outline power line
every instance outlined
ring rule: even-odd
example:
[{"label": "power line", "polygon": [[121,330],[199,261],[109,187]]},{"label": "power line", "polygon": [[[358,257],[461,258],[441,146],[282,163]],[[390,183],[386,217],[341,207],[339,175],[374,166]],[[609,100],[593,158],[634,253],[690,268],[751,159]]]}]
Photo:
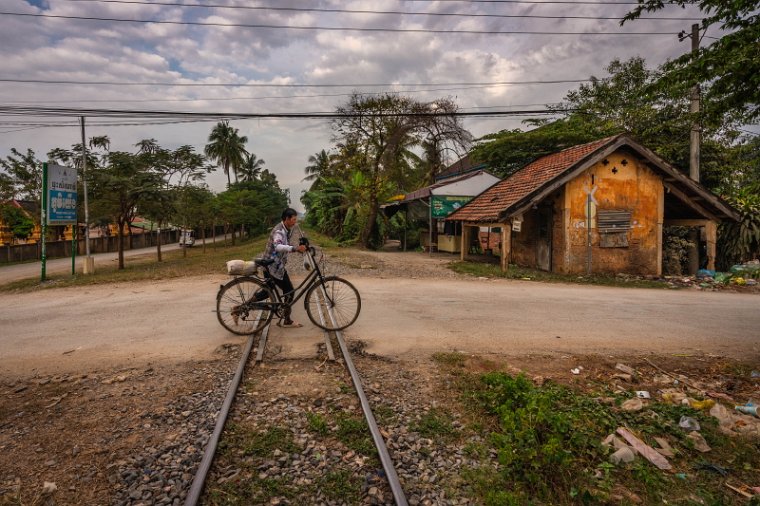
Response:
[{"label": "power line", "polygon": [[[5,106],[0,105],[0,114],[9,115],[25,115],[59,117],[64,116],[71,116],[141,118],[206,119],[259,119],[263,118],[286,119],[339,119],[355,117],[349,113],[327,112],[266,113],[191,112],[187,111],[133,110],[73,108],[35,107]],[[542,110],[490,111],[457,112],[444,114],[434,112],[404,113],[385,113],[371,114],[376,117],[397,117],[402,116],[421,117],[444,116],[470,117],[487,116],[540,115],[550,115],[571,111],[571,109],[564,109],[552,110],[544,109]]]},{"label": "power line", "polygon": [[[570,84],[585,83],[590,79],[551,80],[519,81],[477,82],[433,83],[402,84],[398,83],[361,83],[339,84],[335,83],[313,84],[282,84],[260,83],[178,83],[156,82],[125,82],[91,81],[59,80],[0,78],[0,82],[22,83],[29,84],[56,84],[91,85],[138,86],[200,87],[231,87],[254,88],[345,88],[390,87],[449,86],[464,86],[487,87],[523,85]],[[406,93],[412,90],[399,90]]]},{"label": "power line", "polygon": [[675,32],[564,32],[542,31],[482,30],[433,29],[393,28],[354,27],[301,26],[234,23],[225,23],[163,20],[148,20],[102,17],[24,13],[6,12],[2,11],[0,15],[25,17],[59,19],[129,23],[178,25],[185,26],[207,26],[216,27],[270,29],[322,31],[388,32],[393,33],[430,33],[459,34],[510,35],[598,35],[621,36],[649,36],[664,35],[671,36],[679,34]]},{"label": "power line", "polygon": [[[437,0],[437,3],[494,4],[558,4],[581,5],[639,5],[639,2],[619,2],[602,0],[600,1],[593,1],[579,0],[575,1],[567,0],[548,0],[544,1],[536,0]],[[65,0],[75,2],[79,1],[83,2],[144,3],[142,2],[128,2],[124,0]],[[245,9],[250,7],[242,6],[227,6],[216,4],[198,4],[199,7],[220,8],[228,7]],[[401,0],[407,2],[431,2],[431,0]],[[152,3],[161,4],[161,2],[150,2]],[[690,4],[695,2],[686,2]]]},{"label": "power line", "polygon": [[[418,12],[386,10],[350,9],[317,8],[295,7],[253,6],[224,5],[220,4],[190,4],[178,2],[131,0],[65,0],[71,2],[86,2],[116,4],[124,4],[177,7],[238,10],[288,12],[304,12],[350,14],[396,15],[415,16],[447,17],[482,18],[495,18],[499,19],[510,18],[555,19],[613,20],[620,21],[622,16],[603,17],[597,16],[556,16],[529,14],[510,15],[506,14],[462,13]],[[637,19],[660,21],[697,21],[703,18],[679,17],[642,17]],[[534,3],[551,3],[549,2],[530,2]]]}]

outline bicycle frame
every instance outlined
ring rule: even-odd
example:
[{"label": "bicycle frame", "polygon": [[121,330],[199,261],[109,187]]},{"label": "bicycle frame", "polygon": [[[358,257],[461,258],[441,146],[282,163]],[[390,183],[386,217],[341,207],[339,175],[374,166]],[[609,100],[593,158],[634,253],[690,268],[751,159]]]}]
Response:
[{"label": "bicycle frame", "polygon": [[[324,282],[324,277],[314,257],[314,249],[310,246],[308,250],[309,259],[313,269],[293,291],[286,294],[281,295],[270,274],[265,269],[265,275],[263,279],[257,278],[271,288],[277,301],[266,303],[256,303],[265,305],[273,310],[278,316],[283,306],[293,306],[317,281]],[[292,300],[288,303],[283,301],[283,298],[292,293]]]}]

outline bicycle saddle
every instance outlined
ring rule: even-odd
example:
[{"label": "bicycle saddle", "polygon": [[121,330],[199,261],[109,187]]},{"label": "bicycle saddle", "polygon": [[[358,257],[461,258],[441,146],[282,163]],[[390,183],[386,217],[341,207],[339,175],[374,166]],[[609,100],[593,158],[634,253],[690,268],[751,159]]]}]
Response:
[{"label": "bicycle saddle", "polygon": [[272,264],[275,261],[272,259],[255,259],[255,264],[262,267],[266,267]]}]

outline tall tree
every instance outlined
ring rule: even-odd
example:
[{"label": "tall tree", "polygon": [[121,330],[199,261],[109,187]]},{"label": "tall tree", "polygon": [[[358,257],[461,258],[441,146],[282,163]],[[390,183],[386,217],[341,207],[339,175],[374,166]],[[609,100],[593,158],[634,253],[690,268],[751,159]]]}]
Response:
[{"label": "tall tree", "polygon": [[705,17],[701,23],[702,34],[713,25],[727,32],[706,47],[701,47],[696,55],[686,50],[684,55],[669,62],[663,67],[664,73],[661,84],[670,88],[679,87],[685,97],[692,85],[699,84],[703,86],[704,97],[714,106],[707,110],[719,116],[735,116],[743,122],[752,123],[760,117],[760,14],[756,0],[739,0],[733,1],[713,0],[640,0],[640,4],[625,16],[620,24],[637,19],[644,13],[658,11],[669,5],[687,6],[696,4]]},{"label": "tall tree", "polygon": [[328,176],[330,169],[330,157],[325,149],[320,150],[322,151],[309,156],[308,161],[309,165],[306,166],[304,170],[306,174],[302,181],[311,181],[313,182],[322,177]]},{"label": "tall tree", "polygon": [[[626,61],[613,60],[606,69],[610,76],[601,79],[593,78],[591,82],[569,92],[563,102],[554,107],[561,119],[530,121],[525,123],[536,128],[526,131],[518,129],[498,132],[481,138],[472,153],[473,158],[489,164],[500,176],[507,176],[539,157],[575,145],[627,131],[643,144],[683,171],[688,172],[690,117],[687,97],[674,91],[655,87],[661,76],[661,72],[648,69],[643,58],[632,58]],[[713,189],[723,177],[722,172],[728,169],[727,154],[736,137],[732,121],[711,121],[703,122],[702,182]]]},{"label": "tall tree", "polygon": [[255,153],[248,153],[244,162],[238,170],[240,181],[247,182],[256,180],[263,169],[263,167],[266,163],[264,159],[259,159]]},{"label": "tall tree", "polygon": [[88,171],[88,178],[92,179],[93,195],[98,197],[93,199],[92,210],[94,215],[106,216],[118,225],[118,246],[119,256],[118,269],[124,269],[124,230],[133,220],[137,211],[137,205],[152,195],[159,193],[163,186],[163,182],[159,174],[152,170],[152,161],[146,153],[136,155],[125,152],[111,152],[108,156],[108,163],[97,171]]},{"label": "tall tree", "polygon": [[[361,235],[362,244],[366,247],[378,247],[381,243],[379,207],[382,197],[394,175],[399,173],[406,161],[405,156],[410,146],[418,143],[427,136],[441,134],[440,140],[446,135],[454,135],[447,125],[454,129],[462,129],[453,116],[454,108],[437,106],[433,103],[420,103],[408,97],[389,94],[377,96],[365,96],[354,94],[347,103],[336,110],[342,116],[333,122],[334,138],[343,148],[342,153],[348,169],[343,172],[353,178],[356,171],[362,173],[366,190],[366,219]],[[463,138],[467,136],[462,132],[457,132]]]},{"label": "tall tree", "polygon": [[247,153],[245,146],[248,140],[246,136],[240,136],[238,129],[230,126],[228,121],[224,120],[219,122],[213,129],[208,138],[208,143],[205,147],[205,154],[212,160],[221,165],[224,172],[228,179],[228,186],[231,185],[230,171],[235,173],[236,183],[237,181],[237,172],[244,163]]},{"label": "tall tree", "polygon": [[25,154],[12,147],[11,154],[4,159],[0,159],[0,196],[0,200],[20,199],[33,202],[36,210],[34,218],[37,223],[40,215],[40,197],[42,190],[42,162],[36,156],[33,150],[27,149]]}]

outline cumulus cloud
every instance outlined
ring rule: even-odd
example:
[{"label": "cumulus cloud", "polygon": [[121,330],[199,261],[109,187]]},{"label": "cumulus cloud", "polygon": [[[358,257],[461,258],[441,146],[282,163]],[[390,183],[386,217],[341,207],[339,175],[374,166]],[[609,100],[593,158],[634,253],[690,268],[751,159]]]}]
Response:
[{"label": "cumulus cloud", "polygon": [[[464,108],[505,108],[516,105],[558,103],[574,84],[478,87],[452,86],[446,83],[481,83],[575,79],[604,75],[603,68],[615,57],[624,59],[643,54],[652,67],[689,49],[673,37],[466,34],[458,33],[401,33],[203,26],[0,16],[0,53],[3,63],[1,78],[156,83],[354,85],[342,87],[284,88],[252,87],[224,87],[52,85],[0,82],[0,101],[6,104],[25,102],[65,106],[229,112],[332,111],[353,91],[370,92],[406,90],[422,101],[450,95]],[[310,5],[336,9],[404,11],[403,15],[384,13],[331,13],[189,7],[48,0],[5,0],[2,7],[9,12],[159,21],[311,27],[419,29],[423,30],[562,31],[681,31],[685,22],[638,22],[621,28],[616,21],[571,19],[432,16],[409,13],[580,16],[623,16],[626,7],[581,5],[499,4],[462,4],[451,2],[378,2],[371,0],[323,0]],[[331,145],[329,122],[314,120],[252,120],[232,122],[251,139],[249,146],[285,184],[299,188],[308,156]],[[169,149],[188,143],[201,150],[214,123],[106,128],[92,118],[91,135],[110,135],[115,149],[131,149],[138,140],[153,137]],[[11,148],[32,147],[39,153],[78,142],[77,127],[14,131],[10,121],[46,121],[39,118],[0,117],[0,156],[6,156]],[[519,125],[519,119],[467,120],[475,136]],[[241,7],[253,5],[245,0],[222,0],[213,3]],[[223,188],[223,176],[211,176],[212,187]],[[360,84],[397,83],[390,87],[364,87]]]}]

